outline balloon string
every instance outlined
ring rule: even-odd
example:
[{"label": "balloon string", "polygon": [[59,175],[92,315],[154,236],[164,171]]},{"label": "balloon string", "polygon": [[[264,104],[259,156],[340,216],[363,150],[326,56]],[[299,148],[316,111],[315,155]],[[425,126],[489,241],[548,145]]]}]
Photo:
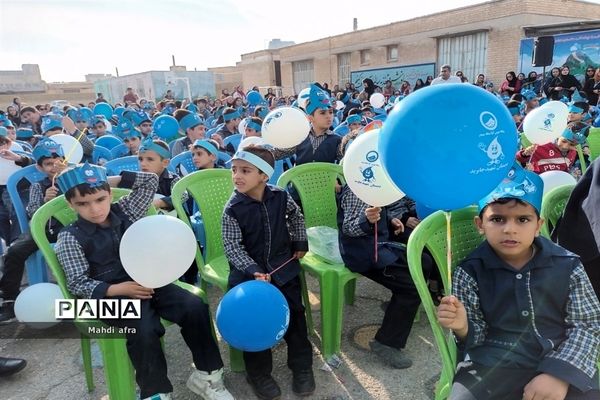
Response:
[{"label": "balloon string", "polygon": [[[73,154],[77,147],[74,144],[67,155],[62,162],[65,166],[68,162],[68,161]],[[84,133],[83,131],[80,131],[78,138],[77,136],[77,140],[79,143],[82,137],[83,137]]]},{"label": "balloon string", "polygon": [[374,225],[374,260],[376,264],[378,261],[378,222],[376,221]]},{"label": "balloon string", "polygon": [[446,252],[447,260],[447,286],[446,291],[449,296],[452,292],[452,249],[451,244],[452,246],[452,242],[451,235],[452,237],[451,222],[451,212],[447,211],[445,212],[447,227],[446,237],[447,243],[447,254]]},{"label": "balloon string", "polygon": [[268,275],[269,277],[271,276],[276,272],[282,268],[295,259],[296,259],[293,255],[291,258],[286,261],[278,267],[269,273],[265,274]]}]

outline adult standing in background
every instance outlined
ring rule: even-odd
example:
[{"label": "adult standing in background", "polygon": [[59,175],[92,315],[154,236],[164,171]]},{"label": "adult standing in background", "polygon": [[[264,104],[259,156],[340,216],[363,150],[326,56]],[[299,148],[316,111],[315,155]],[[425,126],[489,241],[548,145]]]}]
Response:
[{"label": "adult standing in background", "polygon": [[123,98],[123,102],[127,105],[134,103],[137,103],[139,99],[138,95],[134,92],[133,88],[129,87],[128,87],[125,94]]},{"label": "adult standing in background", "polygon": [[451,67],[448,63],[441,66],[441,67],[439,76],[431,81],[430,85],[434,85],[448,83],[463,83],[460,77],[451,75]]}]

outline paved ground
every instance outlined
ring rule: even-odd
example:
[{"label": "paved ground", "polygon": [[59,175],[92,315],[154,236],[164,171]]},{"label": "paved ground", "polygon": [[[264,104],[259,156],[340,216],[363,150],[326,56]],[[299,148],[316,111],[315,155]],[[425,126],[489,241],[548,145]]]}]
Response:
[{"label": "paved ground", "polygon": [[[384,315],[380,304],[389,298],[389,291],[363,278],[358,281],[355,305],[346,307],[345,312],[341,359],[343,364],[337,369],[327,369],[319,351],[320,341],[318,337],[311,337],[314,347],[314,369],[318,389],[310,400],[390,399],[425,400],[432,398],[433,378],[440,371],[440,361],[425,314],[414,326],[406,350],[415,363],[411,368],[404,370],[393,370],[382,364],[375,355],[362,347],[366,344]],[[98,365],[94,369],[96,388],[92,393],[87,393],[80,356],[79,339],[0,339],[0,355],[24,357],[28,360],[27,368],[15,376],[0,379],[0,400],[31,400],[38,399],[61,400],[108,399],[102,368]],[[184,386],[191,371],[191,356],[175,325],[167,329],[165,344],[170,378],[174,386],[173,399],[199,399]],[[274,376],[281,386],[283,393],[282,399],[298,399],[291,391],[291,374],[286,365],[286,353],[285,344],[281,344],[274,351]],[[232,373],[226,366],[225,383],[236,399],[255,399],[242,373]],[[320,328],[318,295],[311,295],[317,332]],[[216,309],[220,293],[214,288],[209,292],[212,311]],[[318,294],[317,282],[309,278],[309,287]],[[228,360],[227,347],[221,342],[223,359]]]}]

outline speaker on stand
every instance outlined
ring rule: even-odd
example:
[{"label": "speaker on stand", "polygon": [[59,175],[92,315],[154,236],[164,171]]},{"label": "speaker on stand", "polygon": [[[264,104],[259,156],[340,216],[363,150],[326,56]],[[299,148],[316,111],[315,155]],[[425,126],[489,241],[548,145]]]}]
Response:
[{"label": "speaker on stand", "polygon": [[532,58],[532,66],[536,67],[543,66],[543,73],[542,77],[541,88],[545,87],[544,86],[546,76],[546,72],[545,68],[551,65],[553,60],[554,40],[554,36],[542,36],[534,39],[534,48]]}]

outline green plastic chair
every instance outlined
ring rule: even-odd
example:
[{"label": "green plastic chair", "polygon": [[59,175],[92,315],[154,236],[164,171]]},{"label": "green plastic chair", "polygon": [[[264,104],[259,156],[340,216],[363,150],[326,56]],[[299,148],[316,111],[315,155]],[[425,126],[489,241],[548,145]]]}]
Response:
[{"label": "green plastic chair", "polygon": [[[46,236],[45,228],[51,218],[56,218],[65,226],[75,221],[77,217],[62,195],[41,206],[33,216],[30,223],[31,234],[43,255],[59,286],[63,295],[67,299],[75,298],[67,289],[66,277],[53,248]],[[126,349],[126,338],[112,338],[110,339],[96,339],[100,347],[103,359],[105,376],[109,397],[113,399],[132,400],[136,398],[136,386],[133,367]],[[90,338],[87,334],[89,326],[106,326],[98,321],[89,321],[79,320],[74,322],[81,333],[81,347],[87,387],[90,392],[94,390],[93,374],[92,370]],[[206,296],[202,290],[178,281],[177,285],[200,297],[206,302]],[[113,202],[131,191],[125,189],[119,189],[113,188]],[[156,210],[152,206],[146,215],[156,215]],[[164,325],[171,324],[167,321],[163,320]]]},{"label": "green plastic chair", "polygon": [[[436,308],[432,300],[427,283],[422,272],[421,256],[425,247],[429,250],[439,268],[440,273],[445,288],[448,288],[447,251],[447,243],[446,239],[447,229],[445,212],[437,211],[423,220],[410,235],[407,248],[409,269],[432,329],[434,336],[442,361],[442,369],[440,379],[436,385],[435,394],[435,400],[442,400],[448,397],[450,392],[457,362],[457,351],[454,339],[437,321]],[[452,247],[452,269],[478,246],[485,239],[478,232],[472,219],[478,214],[475,206],[451,212]]]},{"label": "green plastic chair", "polygon": [[532,145],[532,144],[523,132],[520,135],[520,142],[521,146],[523,149],[528,147]]},{"label": "green plastic chair", "polygon": [[589,134],[587,138],[587,142],[589,147],[590,153],[590,158],[589,156],[590,161],[594,160],[600,156],[600,128],[591,128]]},{"label": "green plastic chair", "polygon": [[[181,202],[174,199],[181,199],[184,193],[188,193],[198,205],[203,221],[206,237],[206,247],[204,251],[204,257],[198,246],[196,253],[196,262],[200,273],[201,287],[206,291],[208,282],[218,287],[225,293],[228,289],[229,264],[225,254],[221,232],[222,224],[222,217],[225,205],[233,192],[233,183],[230,169],[211,169],[193,172],[187,175],[177,182],[172,191],[171,196],[173,204],[179,218],[191,227],[191,221]],[[230,347],[230,359],[231,369],[236,372],[241,372],[245,370],[242,353],[238,350]]]},{"label": "green plastic chair", "polygon": [[551,233],[557,222],[564,210],[566,204],[575,185],[571,184],[572,185],[564,185],[555,188],[543,196],[542,203],[541,216],[545,221],[541,229],[541,234],[550,240]]},{"label": "green plastic chair", "polygon": [[[300,274],[303,290],[303,297],[307,318],[307,322],[310,332],[314,333],[314,328],[304,273],[304,269],[319,280],[320,290],[321,318],[322,333],[321,338],[323,356],[327,359],[340,352],[344,301],[348,304],[353,304],[356,279],[360,275],[352,272],[342,264],[333,264],[309,251],[300,261],[303,269]],[[343,180],[342,166],[336,164],[315,162],[296,166],[282,174],[278,181],[278,186],[285,188],[291,184],[298,192],[302,205],[306,228],[317,226],[327,226],[338,230],[337,221],[337,207],[335,187],[338,178]]]}]

